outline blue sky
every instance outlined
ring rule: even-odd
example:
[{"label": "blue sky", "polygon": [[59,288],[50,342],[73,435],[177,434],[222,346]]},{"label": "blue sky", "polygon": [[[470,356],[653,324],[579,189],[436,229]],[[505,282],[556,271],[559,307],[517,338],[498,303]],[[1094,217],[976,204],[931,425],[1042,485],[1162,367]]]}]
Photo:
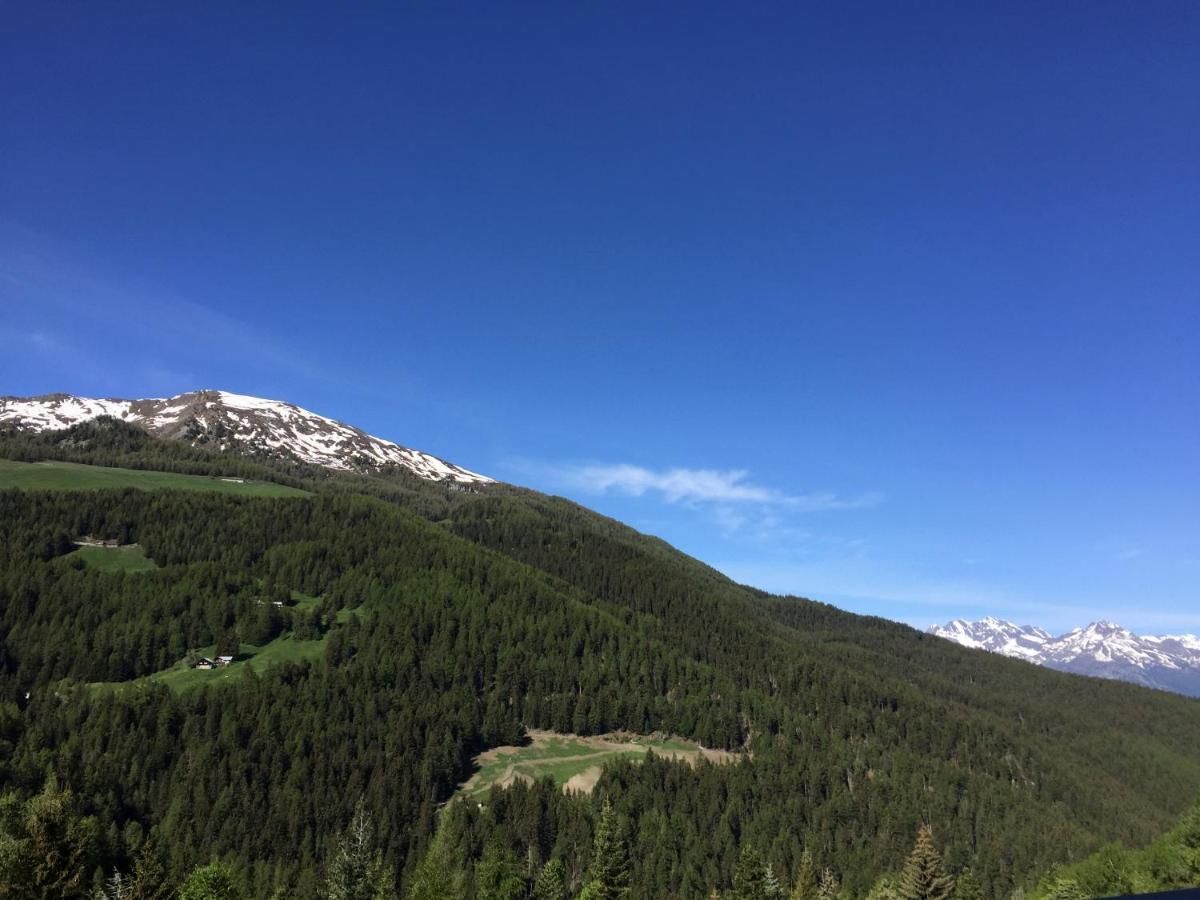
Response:
[{"label": "blue sky", "polygon": [[1141,631],[1200,630],[1200,6],[1190,2],[1084,4],[381,4],[345,10],[327,4],[45,3],[8,7],[0,37],[0,393],[156,396],[209,386],[288,400],[498,477],[564,494],[660,536],[744,581],[922,625],[959,616],[1000,615],[1059,629],[1107,615]]}]

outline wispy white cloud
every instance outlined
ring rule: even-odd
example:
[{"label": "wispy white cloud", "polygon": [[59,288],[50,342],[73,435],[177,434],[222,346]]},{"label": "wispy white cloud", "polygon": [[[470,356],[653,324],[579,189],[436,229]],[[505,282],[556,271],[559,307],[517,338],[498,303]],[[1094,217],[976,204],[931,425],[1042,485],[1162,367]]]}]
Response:
[{"label": "wispy white cloud", "polygon": [[755,504],[784,507],[800,512],[813,512],[872,508],[879,505],[884,496],[876,491],[846,497],[831,491],[790,494],[751,481],[748,471],[739,469],[726,470],[677,467],[657,470],[630,464],[581,464],[572,466],[555,466],[550,474],[559,481],[579,490],[597,494],[615,492],[636,497],[655,493],[671,503],[688,503]]},{"label": "wispy white cloud", "polygon": [[85,382],[91,391],[118,390],[132,382],[158,393],[201,388],[236,387],[246,390],[264,390],[299,379],[318,384],[342,384],[359,390],[359,383],[336,370],[320,356],[295,345],[275,329],[257,327],[217,308],[229,302],[204,303],[182,296],[169,285],[144,283],[136,273],[114,272],[80,248],[65,244],[8,220],[0,219],[0,306],[7,319],[0,335],[55,380],[45,380],[45,390],[67,389],[72,383]]}]

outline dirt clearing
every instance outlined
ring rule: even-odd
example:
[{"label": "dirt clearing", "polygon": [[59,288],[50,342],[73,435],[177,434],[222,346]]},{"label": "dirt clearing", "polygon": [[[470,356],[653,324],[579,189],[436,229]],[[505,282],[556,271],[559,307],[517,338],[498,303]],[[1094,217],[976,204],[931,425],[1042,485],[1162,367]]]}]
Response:
[{"label": "dirt clearing", "polygon": [[528,782],[549,776],[566,791],[592,792],[607,761],[620,757],[642,759],[649,751],[663,757],[694,762],[702,758],[717,763],[736,761],[740,755],[727,751],[708,749],[686,739],[655,735],[649,736],[620,733],[598,736],[585,736],[537,730],[529,730],[530,744],[526,746],[500,746],[482,753],[474,760],[479,769],[459,790],[459,796],[481,797],[494,786],[506,787],[519,779]]}]

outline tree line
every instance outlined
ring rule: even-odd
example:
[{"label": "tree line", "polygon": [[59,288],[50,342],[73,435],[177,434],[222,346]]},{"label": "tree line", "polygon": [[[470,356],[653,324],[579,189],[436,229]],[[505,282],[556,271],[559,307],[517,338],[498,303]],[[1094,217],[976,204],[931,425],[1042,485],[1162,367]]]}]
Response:
[{"label": "tree line", "polygon": [[[322,873],[318,894],[327,900],[539,900],[628,900],[640,892],[634,890],[636,874],[628,827],[608,798],[594,812],[595,823],[582,864],[556,856],[542,863],[532,853],[522,861],[496,836],[473,858],[465,853],[464,835],[453,821],[445,821],[400,891],[383,854],[374,840],[375,830],[366,807],[359,803],[347,828],[337,837]],[[102,831],[95,817],[83,815],[75,797],[52,777],[38,794],[23,801],[11,792],[0,796],[0,895],[13,899],[61,900],[247,900],[253,896],[237,864],[218,859],[197,865],[174,883],[152,841],[143,845],[127,871],[103,868]],[[728,883],[712,887],[707,900],[845,900],[848,896],[833,868],[818,868],[807,850],[791,880],[781,878],[753,844],[742,847]],[[950,875],[928,825],[923,825],[903,866],[895,875],[883,875],[865,895],[870,900],[974,900],[983,894],[971,872]],[[1048,895],[1059,899],[1073,882],[1057,879]],[[284,897],[287,893],[277,889],[272,897]]]}]

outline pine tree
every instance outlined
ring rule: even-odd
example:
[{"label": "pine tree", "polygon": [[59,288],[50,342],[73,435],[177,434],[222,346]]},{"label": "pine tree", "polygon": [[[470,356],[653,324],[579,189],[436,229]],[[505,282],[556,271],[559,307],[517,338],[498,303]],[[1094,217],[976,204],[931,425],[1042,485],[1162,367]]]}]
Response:
[{"label": "pine tree", "polygon": [[982,886],[971,870],[967,869],[958,874],[955,884],[955,900],[983,900],[983,893]]},{"label": "pine tree", "polygon": [[380,853],[371,846],[371,820],[360,800],[350,826],[340,839],[330,859],[326,876],[325,893],[328,900],[382,900],[388,896],[390,888],[388,874]]},{"label": "pine tree", "polygon": [[785,900],[785,892],[771,865],[767,864],[765,869],[764,886],[764,895],[767,900]]},{"label": "pine tree", "polygon": [[757,849],[750,845],[745,845],[742,850],[735,866],[733,878],[733,900],[767,900],[766,881],[767,869]]},{"label": "pine tree", "polygon": [[244,895],[232,871],[222,863],[215,862],[195,868],[188,876],[179,892],[179,900],[242,900]]},{"label": "pine tree", "polygon": [[802,852],[800,864],[793,887],[789,895],[789,900],[815,900],[818,880],[817,873],[811,852],[806,847]]},{"label": "pine tree", "polygon": [[567,900],[568,896],[566,884],[566,868],[560,859],[552,859],[544,866],[538,874],[534,884],[533,893],[534,900]]},{"label": "pine tree", "polygon": [[619,900],[629,893],[630,868],[627,846],[621,833],[618,819],[610,801],[606,799],[604,803],[594,837],[589,877],[584,889],[588,900]]},{"label": "pine tree", "polygon": [[903,900],[950,900],[954,894],[954,882],[944,869],[941,855],[933,841],[932,829],[927,825],[923,825],[919,830],[915,845],[907,860],[901,876],[899,888]]},{"label": "pine tree", "polygon": [[827,867],[822,870],[818,884],[816,894],[817,900],[833,900],[840,894],[840,884],[837,877],[831,868]]},{"label": "pine tree", "polygon": [[168,882],[167,876],[160,857],[156,849],[150,842],[145,842],[142,846],[135,862],[133,874],[127,886],[127,895],[130,900],[170,900],[174,893]]},{"label": "pine tree", "polygon": [[526,883],[520,875],[517,862],[510,851],[494,841],[487,846],[482,857],[476,867],[475,878],[475,897],[479,900],[520,900],[526,895]]},{"label": "pine tree", "polygon": [[426,854],[418,865],[406,896],[408,900],[460,900],[466,894],[463,874],[452,858],[445,829],[438,830]]}]

